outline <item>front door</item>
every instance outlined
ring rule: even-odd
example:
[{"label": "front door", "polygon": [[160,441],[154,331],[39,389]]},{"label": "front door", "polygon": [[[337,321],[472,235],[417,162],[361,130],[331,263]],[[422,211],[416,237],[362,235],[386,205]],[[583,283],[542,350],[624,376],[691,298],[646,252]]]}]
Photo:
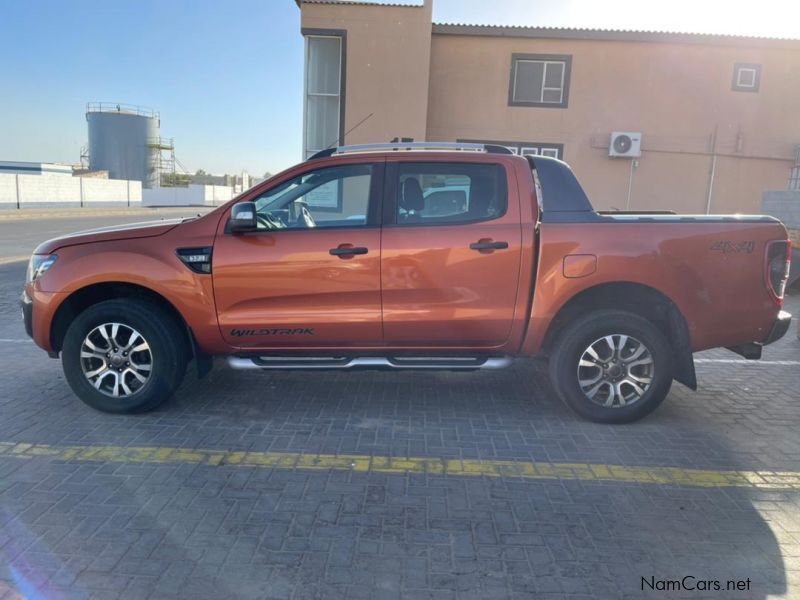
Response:
[{"label": "front door", "polygon": [[222,220],[213,251],[213,278],[219,325],[224,339],[233,346],[252,349],[317,348],[379,344],[382,339],[380,289],[380,204],[383,162],[363,162],[307,170],[278,184],[255,199],[259,231],[237,234],[224,231],[226,218]]},{"label": "front door", "polygon": [[385,343],[392,346],[492,348],[501,346],[509,339],[515,310],[521,258],[521,226],[516,184],[503,165],[489,161],[448,163],[431,160],[408,162],[399,160],[387,162],[387,197],[382,245],[382,282]]}]

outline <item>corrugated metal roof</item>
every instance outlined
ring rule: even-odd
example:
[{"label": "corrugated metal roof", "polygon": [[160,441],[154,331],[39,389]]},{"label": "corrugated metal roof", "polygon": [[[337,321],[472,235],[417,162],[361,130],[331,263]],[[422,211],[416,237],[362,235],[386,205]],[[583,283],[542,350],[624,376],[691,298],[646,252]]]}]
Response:
[{"label": "corrugated metal roof", "polygon": [[[544,27],[517,25],[494,25],[444,22],[432,24],[432,33],[437,34],[555,39],[624,41],[724,45],[781,47],[800,50],[800,38],[732,35],[703,33],[684,31],[556,27]],[[367,0],[295,0],[297,5],[310,4],[404,7],[419,8],[423,6],[423,0],[384,3]]]},{"label": "corrugated metal roof", "polygon": [[672,31],[548,27],[480,25],[461,23],[434,23],[432,30],[434,34],[467,35],[501,37],[516,37],[558,39],[574,39],[597,40],[652,42],[728,45],[787,46],[800,48],[800,38],[781,38],[750,36],[743,36]]},{"label": "corrugated metal roof", "polygon": [[418,8],[423,6],[421,0],[415,3],[405,2],[395,2],[387,3],[362,0],[294,0],[298,7],[302,4],[322,4],[368,6],[408,7]]}]

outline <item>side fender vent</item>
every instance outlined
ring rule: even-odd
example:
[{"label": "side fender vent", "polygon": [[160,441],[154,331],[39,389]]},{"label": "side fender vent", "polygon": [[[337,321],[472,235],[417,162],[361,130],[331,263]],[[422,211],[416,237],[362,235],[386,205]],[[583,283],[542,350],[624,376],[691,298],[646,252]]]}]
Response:
[{"label": "side fender vent", "polygon": [[210,274],[212,271],[212,247],[208,246],[206,247],[184,248],[177,248],[176,253],[179,258],[188,268],[197,273],[204,274]]}]

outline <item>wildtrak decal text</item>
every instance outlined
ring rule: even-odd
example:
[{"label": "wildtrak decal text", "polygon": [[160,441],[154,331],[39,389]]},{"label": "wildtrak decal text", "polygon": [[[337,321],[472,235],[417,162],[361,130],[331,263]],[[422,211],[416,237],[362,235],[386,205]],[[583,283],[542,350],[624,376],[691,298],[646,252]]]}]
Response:
[{"label": "wildtrak decal text", "polygon": [[230,331],[230,335],[234,337],[255,336],[281,336],[304,335],[314,335],[314,328],[296,328],[292,329],[288,328],[273,328],[251,329],[235,329],[235,328]]}]

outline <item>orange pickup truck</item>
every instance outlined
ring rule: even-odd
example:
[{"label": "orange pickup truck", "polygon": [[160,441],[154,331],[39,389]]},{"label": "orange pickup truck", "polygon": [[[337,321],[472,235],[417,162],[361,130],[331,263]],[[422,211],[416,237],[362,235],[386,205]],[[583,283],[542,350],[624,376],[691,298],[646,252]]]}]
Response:
[{"label": "orange pickup truck", "polygon": [[46,241],[32,255],[22,303],[26,329],[39,346],[61,360],[69,385],[84,402],[102,411],[125,412],[149,410],[171,396],[192,360],[200,377],[210,370],[213,356],[224,356],[233,369],[293,369],[324,370],[365,368],[470,370],[503,368],[516,359],[548,357],[550,379],[558,395],[581,416],[599,422],[629,422],[649,414],[665,399],[673,379],[696,390],[693,352],[723,346],[751,359],[760,358],[762,346],[780,338],[789,327],[790,315],[781,310],[791,251],[785,227],[768,216],[685,216],[668,213],[607,213],[595,211],[567,164],[552,158],[514,156],[506,148],[471,144],[412,143],[397,145],[341,146],[315,155],[201,217],[97,230]]}]

